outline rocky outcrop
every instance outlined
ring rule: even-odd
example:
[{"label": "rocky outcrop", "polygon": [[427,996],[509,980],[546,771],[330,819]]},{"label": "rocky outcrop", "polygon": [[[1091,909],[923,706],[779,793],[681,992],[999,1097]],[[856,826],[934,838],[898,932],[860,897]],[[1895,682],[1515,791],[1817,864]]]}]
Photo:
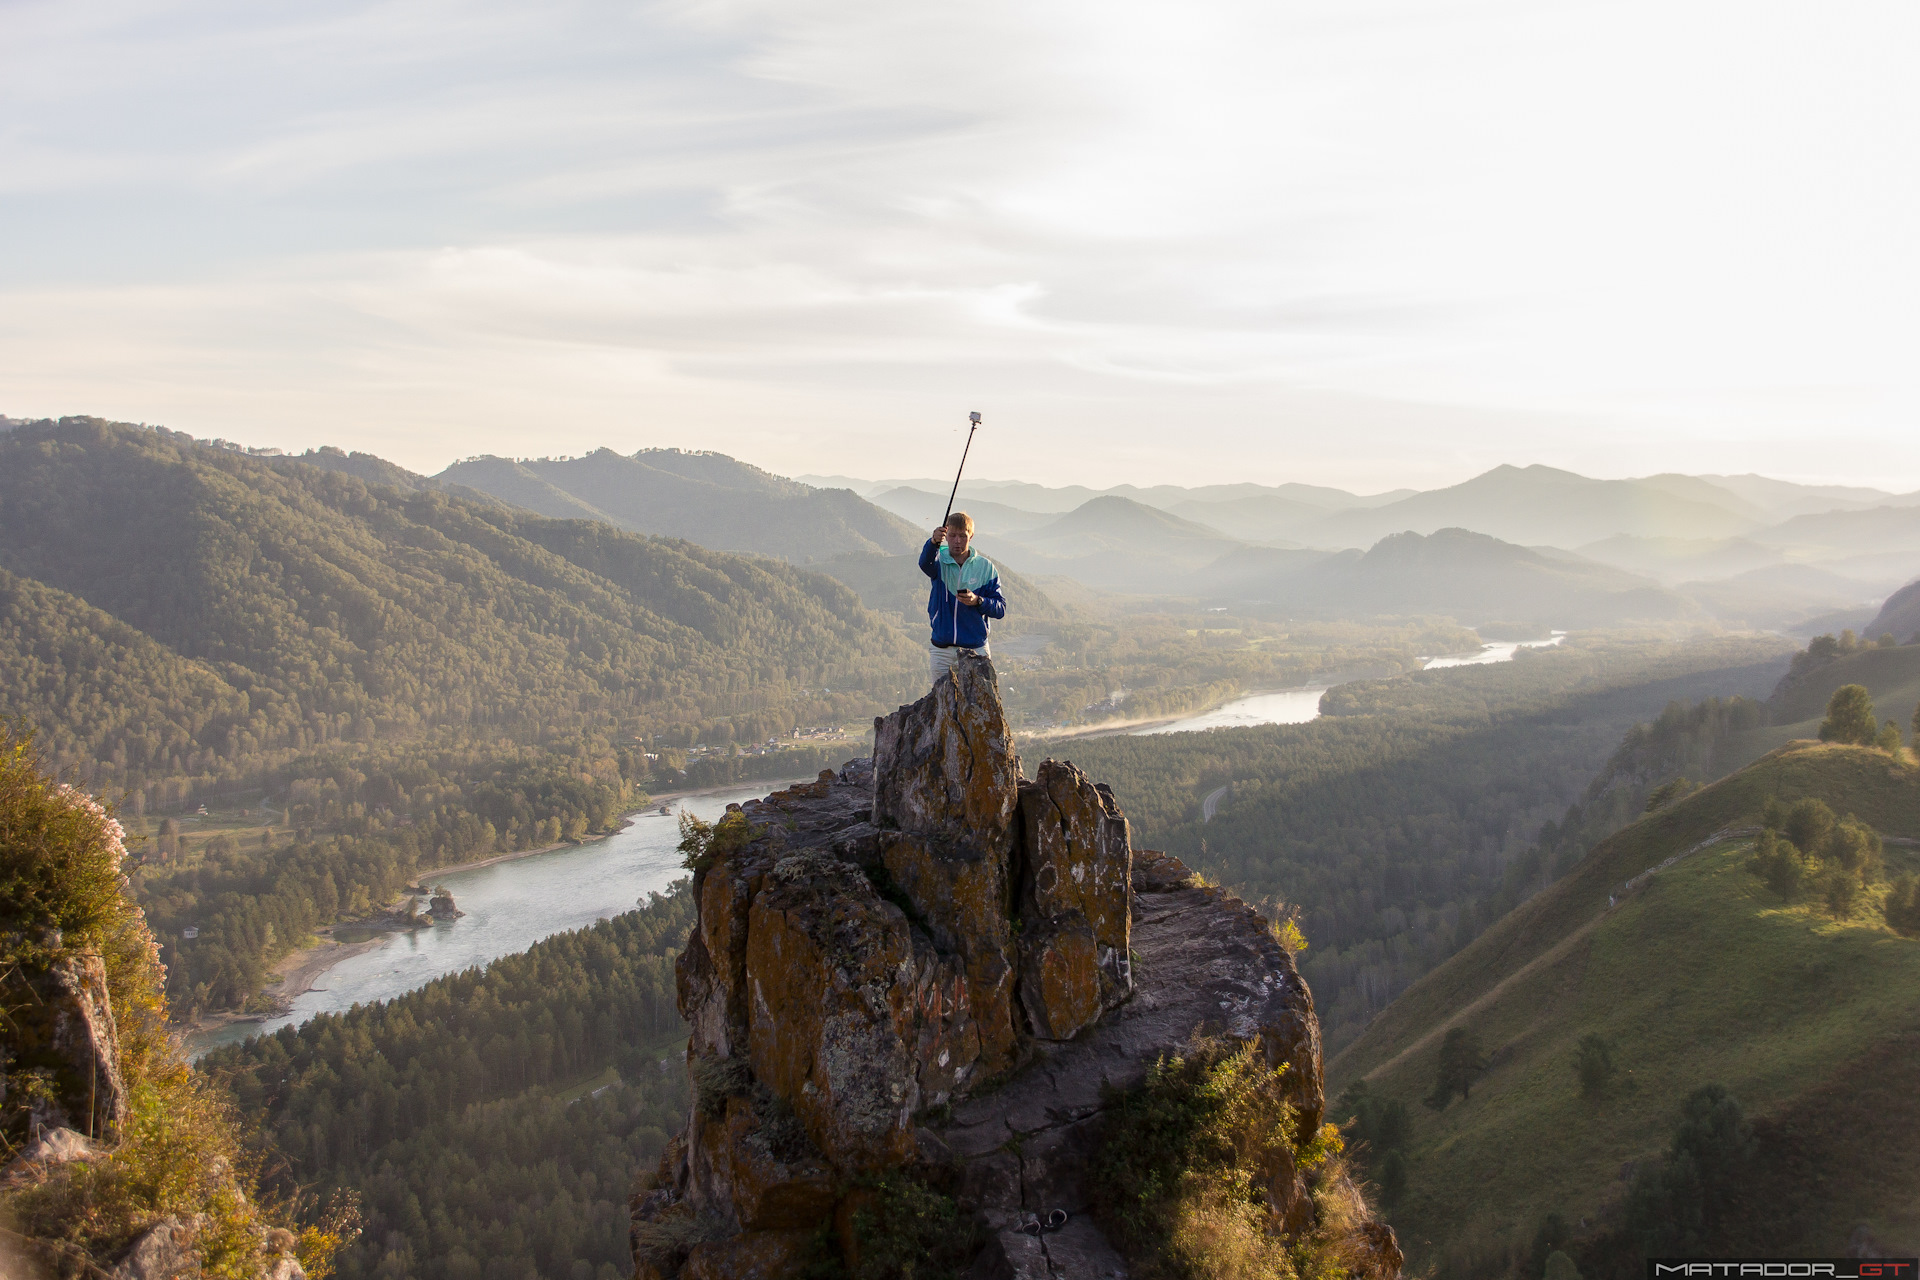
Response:
[{"label": "rocky outcrop", "polygon": [[[1124,1276],[1126,1266],[1089,1217],[1086,1177],[1110,1091],[1140,1084],[1154,1060],[1203,1032],[1257,1044],[1284,1076],[1305,1142],[1324,1115],[1319,1034],[1310,993],[1262,918],[1227,892],[1203,886],[1173,857],[1131,848],[1128,824],[1113,794],[1068,763],[1046,760],[1023,782],[989,664],[968,656],[922,700],[876,722],[876,755],[728,814],[694,877],[699,915],[678,964],[679,1002],[691,1028],[688,1058],[698,1101],[634,1208],[637,1275],[647,1280],[676,1276],[795,1276],[824,1225],[851,1219],[865,1176],[910,1168],[943,1185],[984,1230],[976,1277]],[[1276,1220],[1297,1231],[1311,1224],[1316,1208],[1290,1157],[1270,1178]]]},{"label": "rocky outcrop", "polygon": [[29,1139],[59,1128],[69,1128],[92,1140],[115,1141],[127,1117],[127,1096],[119,1065],[114,1016],[108,994],[105,965],[99,956],[64,947],[58,930],[44,929],[32,953],[43,958],[37,963],[12,966],[0,981],[0,994],[10,1015],[3,1070],[17,1081],[35,1077],[44,1087],[36,1089],[27,1122]]},{"label": "rocky outcrop", "polygon": [[200,1258],[194,1247],[203,1223],[199,1216],[189,1217],[168,1216],[139,1236],[121,1261],[108,1274],[111,1280],[179,1280],[200,1274]]}]

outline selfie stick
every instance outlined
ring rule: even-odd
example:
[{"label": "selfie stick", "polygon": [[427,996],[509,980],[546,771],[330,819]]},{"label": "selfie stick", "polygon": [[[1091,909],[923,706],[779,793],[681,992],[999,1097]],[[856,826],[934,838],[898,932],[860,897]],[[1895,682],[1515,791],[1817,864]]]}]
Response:
[{"label": "selfie stick", "polygon": [[973,434],[981,424],[982,416],[978,411],[970,412],[970,428],[960,465],[950,496],[946,514],[943,518],[942,524],[951,515],[960,479],[970,447]]}]

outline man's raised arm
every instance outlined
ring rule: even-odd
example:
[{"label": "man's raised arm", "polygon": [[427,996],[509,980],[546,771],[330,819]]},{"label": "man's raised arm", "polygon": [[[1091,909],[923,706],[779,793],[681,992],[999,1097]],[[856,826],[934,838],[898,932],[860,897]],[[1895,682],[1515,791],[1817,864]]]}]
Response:
[{"label": "man's raised arm", "polygon": [[930,578],[938,576],[938,553],[940,546],[944,545],[946,531],[943,525],[935,529],[927,542],[923,547],[918,561],[921,572]]}]

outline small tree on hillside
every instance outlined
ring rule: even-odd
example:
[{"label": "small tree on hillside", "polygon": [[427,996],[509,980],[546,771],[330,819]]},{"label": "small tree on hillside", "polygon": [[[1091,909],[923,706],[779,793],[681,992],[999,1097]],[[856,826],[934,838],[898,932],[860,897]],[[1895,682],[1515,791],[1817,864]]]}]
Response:
[{"label": "small tree on hillside", "polygon": [[1911,720],[1912,738],[1915,742],[1920,743],[1920,704],[1917,704]]},{"label": "small tree on hillside", "polygon": [[1804,895],[1806,887],[1817,869],[1817,864],[1806,858],[1792,842],[1779,836],[1775,830],[1764,830],[1756,844],[1756,852],[1748,863],[1749,870],[1763,879],[1774,892],[1789,902],[1797,901]]},{"label": "small tree on hillside", "polygon": [[1583,1095],[1592,1100],[1601,1097],[1616,1074],[1617,1068],[1613,1058],[1611,1041],[1599,1034],[1588,1034],[1579,1041],[1572,1065],[1579,1080]]},{"label": "small tree on hillside", "polygon": [[1440,1050],[1433,1092],[1423,1101],[1433,1110],[1444,1110],[1457,1092],[1463,1100],[1470,1098],[1471,1083],[1488,1069],[1488,1063],[1475,1032],[1463,1027],[1454,1027],[1447,1032]]},{"label": "small tree on hillside", "polygon": [[1850,684],[1838,688],[1830,699],[1825,719],[1819,729],[1820,741],[1860,745],[1874,745],[1879,733],[1870,692],[1862,685]]},{"label": "small tree on hillside", "polygon": [[1832,809],[1821,800],[1809,797],[1796,802],[1787,812],[1782,832],[1801,852],[1818,857],[1822,854],[1837,824],[1837,819]]}]

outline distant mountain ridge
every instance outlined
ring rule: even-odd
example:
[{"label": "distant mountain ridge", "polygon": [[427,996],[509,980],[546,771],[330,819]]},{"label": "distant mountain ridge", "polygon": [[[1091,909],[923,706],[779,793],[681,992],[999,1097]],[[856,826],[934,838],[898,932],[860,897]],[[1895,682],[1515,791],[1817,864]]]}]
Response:
[{"label": "distant mountain ridge", "polygon": [[1633,480],[1596,480],[1538,465],[1526,467],[1502,466],[1456,486],[1421,493],[1381,508],[1337,513],[1305,530],[1303,540],[1323,546],[1367,546],[1390,534],[1406,531],[1426,534],[1447,527],[1469,528],[1520,545],[1547,544],[1571,548],[1629,531],[1652,537],[1719,538],[1750,531],[1757,521],[1749,514],[1693,496],[1682,496],[1670,484]]},{"label": "distant mountain ridge", "polygon": [[[1365,497],[1335,489],[1309,485],[1118,486],[1105,490],[985,480],[960,485],[960,505],[978,514],[982,539],[1031,572],[1065,575],[1098,589],[1135,594],[1195,594],[1239,590],[1256,579],[1283,576],[1338,551],[1363,551],[1396,534],[1468,530],[1571,563],[1569,556],[1609,566],[1691,599],[1730,625],[1793,630],[1871,609],[1886,590],[1920,572],[1920,493],[1902,495],[1860,487],[1803,485],[1756,476],[1660,474],[1625,480],[1598,480],[1547,466],[1500,466],[1458,485],[1420,493],[1399,491]],[[1197,577],[1193,531],[1162,530],[1136,510],[1133,529],[1075,539],[1065,516],[1098,501],[1114,514],[1111,499],[1178,517],[1231,543]],[[909,519],[937,519],[946,485],[877,484],[833,476]],[[1260,556],[1261,547],[1302,552],[1300,556]],[[1113,557],[1124,550],[1134,563],[1120,566]]]},{"label": "distant mountain ridge", "polygon": [[1345,551],[1310,560],[1299,554],[1239,576],[1229,576],[1235,565],[1217,569],[1206,577],[1218,598],[1241,597],[1240,608],[1255,608],[1254,595],[1264,599],[1269,609],[1302,615],[1449,614],[1471,625],[1498,621],[1532,626],[1543,634],[1549,628],[1606,626],[1628,621],[1677,621],[1699,616],[1698,606],[1644,578],[1573,556],[1554,556],[1455,527],[1425,535],[1408,532],[1385,537],[1367,552]]},{"label": "distant mountain ridge", "polygon": [[722,454],[650,448],[626,457],[604,447],[581,458],[524,460],[484,457],[453,464],[434,478],[439,484],[464,486],[539,513],[560,518],[597,518],[636,533],[683,538],[711,548],[774,556],[797,563],[853,553],[901,553],[919,545],[924,533],[846,489],[820,489],[779,477]]}]

